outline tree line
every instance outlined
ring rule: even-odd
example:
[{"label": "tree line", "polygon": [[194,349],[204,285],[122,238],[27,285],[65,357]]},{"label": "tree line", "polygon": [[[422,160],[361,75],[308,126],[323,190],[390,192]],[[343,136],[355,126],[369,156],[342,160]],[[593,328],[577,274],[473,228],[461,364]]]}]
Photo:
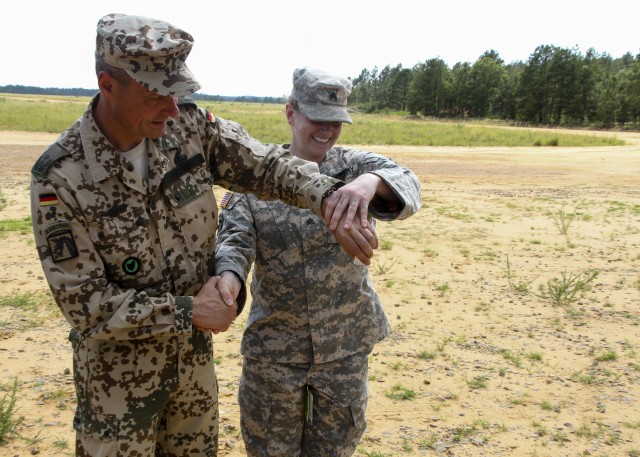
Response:
[{"label": "tree line", "polygon": [[[84,96],[93,97],[98,91],[98,89],[69,88],[55,88],[49,87],[43,88],[35,86],[11,85],[0,86],[0,93],[13,94],[46,95],[73,96]],[[210,95],[202,93],[196,93],[191,96],[196,100],[220,102],[234,102],[257,103],[264,103],[281,104],[285,102],[284,97],[235,96]]]},{"label": "tree line", "polygon": [[365,112],[403,111],[411,114],[439,118],[491,118],[527,124],[562,126],[586,126],[640,128],[640,55],[626,54],[618,58],[590,49],[584,55],[576,49],[569,49],[548,45],[537,46],[526,62],[519,61],[506,64],[496,51],[488,50],[473,63],[457,63],[450,69],[441,58],[433,58],[409,68],[388,65],[381,70],[376,67],[371,70],[364,69],[358,77],[352,79],[353,90],[348,102]]}]

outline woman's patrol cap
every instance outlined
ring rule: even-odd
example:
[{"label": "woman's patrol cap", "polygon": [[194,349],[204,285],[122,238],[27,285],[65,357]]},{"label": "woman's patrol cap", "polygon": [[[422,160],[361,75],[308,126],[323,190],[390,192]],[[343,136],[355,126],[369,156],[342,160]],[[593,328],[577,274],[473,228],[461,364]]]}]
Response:
[{"label": "woman's patrol cap", "polygon": [[146,17],[120,14],[109,14],[100,19],[97,25],[96,54],[109,64],[122,69],[136,81],[151,91],[164,96],[186,96],[198,90],[200,85],[186,65],[186,60],[192,48],[194,40],[190,34],[166,22]]},{"label": "woman's patrol cap", "polygon": [[299,110],[310,120],[321,122],[345,122],[351,125],[352,121],[347,111],[347,100],[352,88],[351,82],[347,79],[319,70],[308,68],[297,68],[293,74],[293,83],[292,98],[297,102]]}]

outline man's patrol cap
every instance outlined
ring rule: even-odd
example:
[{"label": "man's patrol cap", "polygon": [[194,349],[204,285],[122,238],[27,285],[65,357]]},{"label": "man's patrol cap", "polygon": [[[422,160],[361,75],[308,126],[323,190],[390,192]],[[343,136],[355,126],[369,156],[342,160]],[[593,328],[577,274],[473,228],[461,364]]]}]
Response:
[{"label": "man's patrol cap", "polygon": [[351,124],[352,120],[347,111],[347,100],[352,88],[352,84],[348,79],[333,75],[320,70],[308,68],[297,68],[293,74],[293,88],[291,96],[293,100],[297,102],[299,110],[310,120],[321,122],[345,122]]},{"label": "man's patrol cap", "polygon": [[166,22],[146,17],[120,14],[109,14],[100,19],[97,25],[96,54],[109,64],[125,70],[128,75],[151,91],[164,96],[186,96],[196,91],[201,87],[185,63],[193,45],[193,37],[188,33]]}]

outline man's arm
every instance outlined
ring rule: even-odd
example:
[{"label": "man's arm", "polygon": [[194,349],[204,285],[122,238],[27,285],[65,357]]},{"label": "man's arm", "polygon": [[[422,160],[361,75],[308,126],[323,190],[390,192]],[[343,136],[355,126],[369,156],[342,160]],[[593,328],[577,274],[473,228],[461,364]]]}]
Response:
[{"label": "man's arm", "polygon": [[[250,193],[263,200],[273,200],[278,199],[294,206],[310,209],[320,217],[324,217],[325,213],[322,209],[325,198],[335,188],[342,184],[338,179],[320,174],[316,163],[303,160],[291,155],[289,151],[276,145],[265,145],[252,138],[239,123],[206,115],[196,118],[201,122],[206,122],[204,128],[206,133],[203,148],[211,154],[209,161],[216,184],[231,190],[246,193]],[[365,263],[369,262],[371,246],[362,250],[362,238],[354,239],[349,230],[359,207],[364,209],[357,222],[366,229],[368,193],[356,184],[345,186],[335,191],[340,197],[344,197],[346,203],[335,203],[330,206],[330,216],[328,220],[335,220],[335,224],[345,215],[343,222],[347,230],[336,238],[351,256],[357,257]],[[370,234],[363,239],[372,240]]]}]

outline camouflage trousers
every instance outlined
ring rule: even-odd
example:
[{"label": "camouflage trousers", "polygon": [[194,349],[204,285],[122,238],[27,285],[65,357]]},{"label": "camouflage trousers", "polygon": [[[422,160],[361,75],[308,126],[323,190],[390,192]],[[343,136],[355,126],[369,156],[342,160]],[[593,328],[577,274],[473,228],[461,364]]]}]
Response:
[{"label": "camouflage trousers", "polygon": [[367,403],[367,387],[368,363],[367,354],[357,354],[334,362],[308,365],[275,363],[245,358],[243,362],[243,367],[238,396],[242,436],[248,457],[330,457],[345,457],[353,455],[366,426],[365,412]]},{"label": "camouflage trousers", "polygon": [[75,386],[78,404],[74,419],[76,434],[76,455],[80,457],[163,457],[192,456],[213,457],[217,455],[218,441],[218,417],[217,384],[213,360],[211,334],[196,331],[193,335],[120,341],[100,340],[72,335]]}]

